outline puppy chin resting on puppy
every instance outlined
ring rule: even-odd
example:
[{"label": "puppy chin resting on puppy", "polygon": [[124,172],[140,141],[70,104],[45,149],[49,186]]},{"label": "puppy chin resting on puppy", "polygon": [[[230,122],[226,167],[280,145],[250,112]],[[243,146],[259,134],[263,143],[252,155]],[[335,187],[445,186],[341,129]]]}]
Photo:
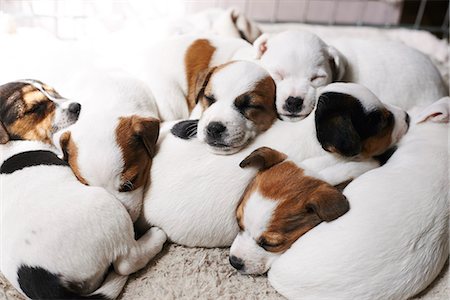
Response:
[{"label": "puppy chin resting on puppy", "polygon": [[285,251],[300,237],[323,221],[329,222],[341,216],[349,210],[349,204],[346,198],[338,189],[319,179],[294,162],[289,160],[286,155],[270,148],[263,147],[254,151],[240,163],[241,168],[254,167],[259,170],[256,176],[250,183],[243,194],[236,212],[237,221],[240,230],[231,247],[229,260],[232,266],[242,273],[249,274],[264,274],[270,267],[271,263]]},{"label": "puppy chin resting on puppy", "polygon": [[[47,85],[34,80],[27,80],[0,85],[0,136],[2,157],[0,171],[0,176],[3,186],[1,220],[2,218],[1,271],[14,287],[30,298],[38,299],[85,298],[94,299],[101,298],[114,299],[120,294],[129,274],[143,268],[162,248],[167,236],[160,230],[153,228],[136,241],[132,221],[127,211],[121,203],[102,188],[86,186],[79,182],[67,163],[56,156],[51,140],[54,133],[76,122],[79,116],[81,107],[78,103],[68,101]],[[114,271],[108,271],[112,264]]]},{"label": "puppy chin resting on puppy", "polygon": [[404,109],[409,109],[415,105],[425,104],[448,95],[448,91],[439,72],[429,58],[424,54],[399,42],[376,41],[346,38],[338,38],[330,39],[325,42],[316,35],[306,31],[297,31],[291,30],[275,34],[264,34],[257,39],[254,44],[260,64],[268,71],[274,79],[277,87],[276,98],[276,107],[281,119],[289,121],[298,121],[310,114],[314,107],[319,88],[336,81],[354,82],[365,86],[386,103],[396,105]]}]

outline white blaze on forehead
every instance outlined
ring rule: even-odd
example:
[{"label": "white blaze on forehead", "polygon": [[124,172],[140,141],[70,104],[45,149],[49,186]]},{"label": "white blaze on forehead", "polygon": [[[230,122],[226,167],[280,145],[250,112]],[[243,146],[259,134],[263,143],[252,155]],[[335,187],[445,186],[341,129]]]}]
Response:
[{"label": "white blaze on forehead", "polygon": [[246,203],[244,208],[243,217],[243,225],[246,231],[255,239],[259,238],[261,235],[267,228],[277,205],[277,201],[268,199],[264,197],[258,192],[254,192]]},{"label": "white blaze on forehead", "polygon": [[237,61],[229,64],[213,74],[211,80],[212,91],[217,101],[221,101],[225,100],[230,101],[234,101],[236,97],[253,89],[257,83],[269,75],[263,68],[254,63],[245,61]]},{"label": "white blaze on forehead", "polygon": [[369,89],[364,86],[358,84],[352,83],[343,83],[340,82],[336,83],[332,83],[326,86],[321,90],[319,95],[328,92],[332,92],[346,94],[352,96],[360,101],[366,111],[370,111],[376,108],[380,108],[384,106],[375,94],[372,93]]}]

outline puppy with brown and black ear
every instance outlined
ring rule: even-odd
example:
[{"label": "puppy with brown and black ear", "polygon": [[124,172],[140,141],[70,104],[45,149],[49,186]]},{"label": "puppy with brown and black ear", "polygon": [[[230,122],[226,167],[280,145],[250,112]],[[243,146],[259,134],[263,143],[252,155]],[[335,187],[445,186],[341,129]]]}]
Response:
[{"label": "puppy with brown and black ear", "polygon": [[[2,154],[0,162],[1,200],[2,235],[0,269],[7,279],[26,296],[33,299],[95,299],[102,298],[113,299],[118,296],[127,280],[127,275],[145,266],[161,249],[167,236],[159,229],[153,228],[137,241],[134,238],[133,224],[127,211],[121,203],[102,188],[86,186],[79,182],[67,163],[58,157],[51,142],[54,133],[76,122],[80,113],[80,104],[66,100],[53,89],[38,81],[28,80],[0,85],[0,149]],[[152,132],[156,139],[144,143],[152,151],[158,135],[158,121]],[[115,270],[107,272],[112,264]],[[138,141],[144,138],[136,135]]]},{"label": "puppy with brown and black ear", "polygon": [[254,167],[259,170],[257,174],[247,187],[241,198],[236,214],[238,224],[240,230],[231,247],[229,260],[232,266],[242,273],[247,274],[264,274],[270,267],[272,262],[289,248],[301,236],[322,222],[329,222],[345,214],[349,209],[349,204],[345,196],[336,188],[312,175],[300,165],[288,159],[286,155],[270,148],[263,147],[255,150],[240,163],[241,168]]}]

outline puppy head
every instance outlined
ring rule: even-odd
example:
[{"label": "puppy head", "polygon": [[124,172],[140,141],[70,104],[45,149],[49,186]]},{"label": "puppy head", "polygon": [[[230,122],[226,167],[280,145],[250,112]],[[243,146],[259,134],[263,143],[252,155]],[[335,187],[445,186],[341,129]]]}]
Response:
[{"label": "puppy head", "polygon": [[277,89],[276,96],[276,107],[281,119],[291,121],[297,121],[302,119],[311,113],[315,105],[317,88],[321,87],[331,82],[339,80],[343,77],[345,70],[345,61],[342,55],[334,48],[325,44],[317,35],[303,31],[287,31],[273,35],[264,34],[255,41],[254,46],[256,48],[257,56],[261,61],[262,65],[267,69],[275,81]]},{"label": "puppy head", "polygon": [[0,143],[4,144],[11,140],[35,140],[47,143],[52,143],[52,137],[55,132],[77,122],[80,112],[82,106],[78,103],[69,101],[58,94],[54,89],[39,81],[35,80],[24,80],[8,83],[0,86]]},{"label": "puppy head", "polygon": [[401,137],[408,131],[410,119],[409,115],[404,111],[394,106],[382,103],[373,93],[363,86],[352,83],[333,83],[323,89],[319,97],[315,114],[316,132],[318,140],[326,151],[339,154],[347,157],[368,158],[382,154],[398,142]]},{"label": "puppy head", "polygon": [[159,133],[159,123],[158,119],[140,117],[135,115],[120,118],[113,128],[103,128],[99,133],[76,129],[72,127],[72,132],[68,131],[62,134],[60,138],[60,145],[64,154],[64,158],[70,165],[79,180],[85,184],[102,187],[106,189],[123,203],[129,211],[133,221],[138,217],[145,187],[148,180],[152,159],[156,151],[156,144]]},{"label": "puppy head", "polygon": [[[205,143],[210,151],[217,154],[231,154],[237,152],[259,133],[268,129],[276,119],[276,111],[274,106],[275,96],[275,86],[274,82],[268,73],[255,63],[243,61],[235,61],[218,67],[212,68],[202,73],[197,80],[196,97],[197,105],[202,112],[197,129],[197,135],[200,140]],[[193,126],[189,122],[185,126]]]},{"label": "puppy head", "polygon": [[306,175],[304,171],[291,161],[286,161],[286,155],[272,149],[264,147],[256,150],[241,162],[240,167],[254,166],[260,171],[246,189],[236,212],[237,219],[240,230],[230,249],[230,264],[241,272],[248,274],[263,274],[269,269],[273,261],[290,247],[301,236],[323,221],[329,222],[349,211],[349,204],[344,195],[332,186],[322,181]]}]

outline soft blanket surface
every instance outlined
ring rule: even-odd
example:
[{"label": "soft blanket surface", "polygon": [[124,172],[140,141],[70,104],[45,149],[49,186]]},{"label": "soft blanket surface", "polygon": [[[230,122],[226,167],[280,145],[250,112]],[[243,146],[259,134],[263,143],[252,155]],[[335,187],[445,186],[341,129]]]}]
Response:
[{"label": "soft blanket surface", "polygon": [[[189,248],[171,244],[166,246],[162,253],[155,258],[146,268],[131,276],[122,294],[119,299],[241,299],[283,299],[270,285],[265,276],[256,277],[240,275],[228,264],[228,249],[217,249]],[[416,48],[429,55],[441,72],[448,84],[449,47],[447,42],[439,40],[426,32],[401,29],[386,30],[380,29],[346,27],[342,28],[293,24],[263,25],[263,30],[272,32],[285,29],[300,28],[310,30],[318,34],[323,38],[341,35],[359,37],[366,37],[401,41],[408,45]],[[437,279],[424,291],[415,298],[431,300],[440,299],[448,299],[450,295],[448,267],[448,262]],[[0,299],[24,299],[4,278],[0,275]]]}]

